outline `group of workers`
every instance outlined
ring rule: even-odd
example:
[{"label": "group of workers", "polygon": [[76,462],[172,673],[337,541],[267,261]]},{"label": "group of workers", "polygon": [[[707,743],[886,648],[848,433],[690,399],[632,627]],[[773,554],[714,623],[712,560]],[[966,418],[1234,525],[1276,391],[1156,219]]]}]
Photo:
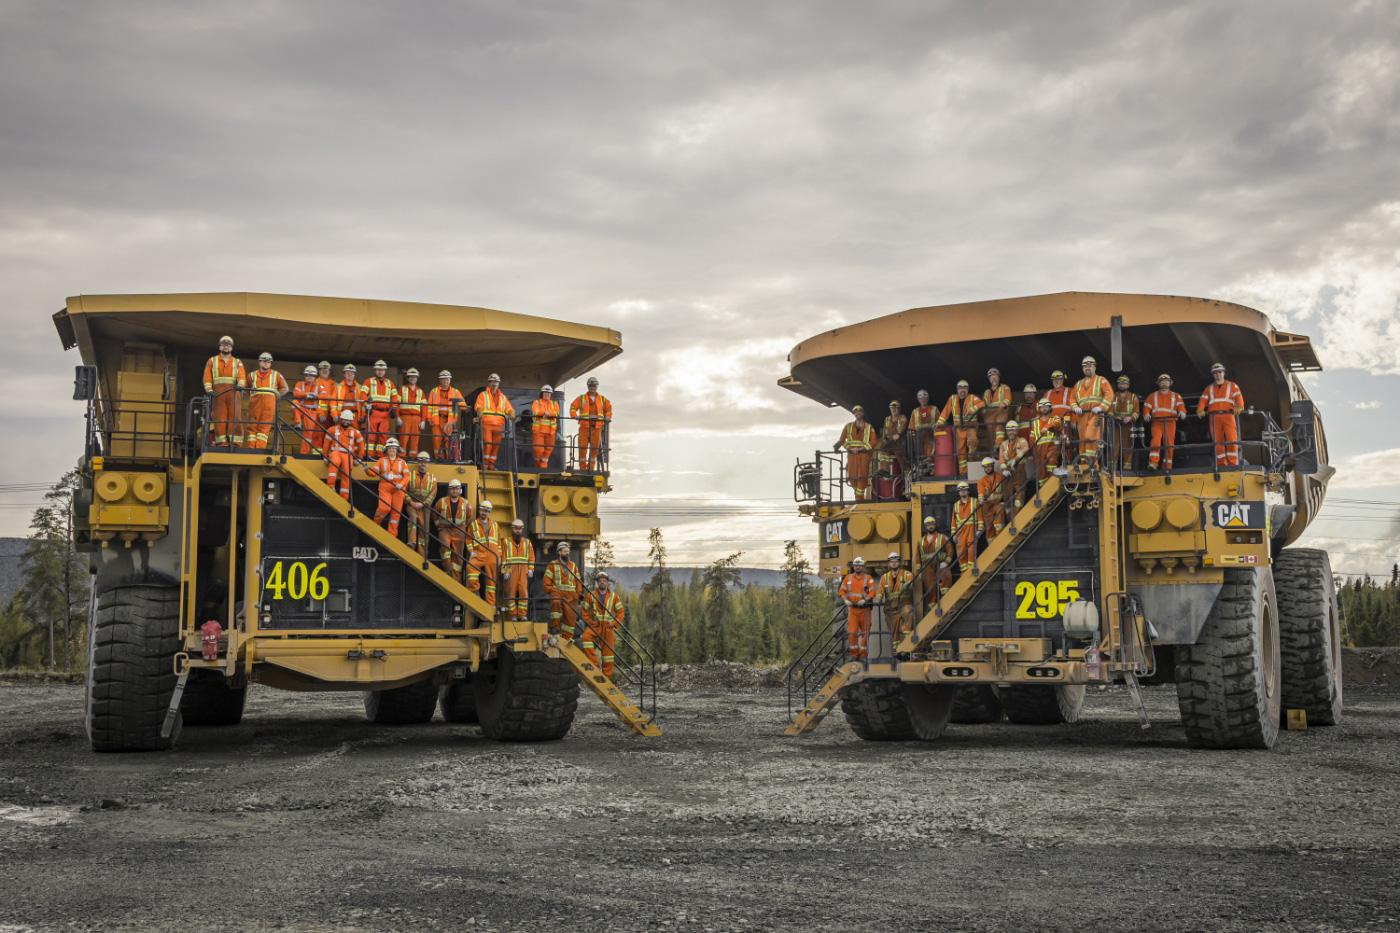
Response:
[{"label": "group of workers", "polygon": [[[453,387],[451,371],[441,370],[437,387],[427,391],[420,387],[417,368],[406,369],[402,386],[387,377],[388,366],[382,358],[373,364],[373,376],[360,382],[355,364],[344,364],[340,379],[333,379],[330,361],[304,367],[302,380],[289,387],[284,376],[272,368],[272,354],[260,353],[257,369],[250,374],[233,354],[233,339],[226,335],[219,340],[218,354],[207,361],[202,384],[210,397],[210,442],[216,446],[266,450],[273,436],[279,402],[290,394],[301,439],[301,455],[328,454],[334,446],[352,452],[353,448],[331,440],[336,436],[352,441],[355,434],[364,449],[356,457],[383,456],[391,440],[398,439],[400,448],[412,459],[428,449],[437,460],[459,461],[458,426],[467,406],[461,391]],[[577,449],[579,470],[603,469],[605,429],[612,419],[612,403],[598,392],[598,379],[588,378],[586,392],[572,402],[568,417],[578,422]],[[480,425],[482,467],[495,469],[507,423],[516,419],[517,412],[500,387],[500,376],[492,373],[468,412]],[[545,384],[530,408],[530,449],[536,468],[547,469],[555,444],[562,412],[551,385]],[[246,415],[241,412],[243,396],[247,396]]]},{"label": "group of workers", "polygon": [[[1143,400],[1133,393],[1128,375],[1118,375],[1116,388],[1097,372],[1096,358],[1087,355],[1082,362],[1083,377],[1068,387],[1062,370],[1051,373],[1052,387],[1042,395],[1034,384],[1025,385],[1018,403],[994,367],[987,372],[989,388],[978,396],[963,379],[940,410],[931,404],[928,390],[919,390],[915,409],[906,416],[898,399],[890,403],[890,411],[878,433],[859,404],[852,408],[853,421],[845,425],[832,450],[846,449],[848,481],[858,501],[869,498],[873,476],[905,471],[904,438],[913,431],[918,459],[933,458],[936,432],[951,431],[958,475],[967,476],[970,459],[979,451],[994,451],[999,473],[1029,454],[1042,481],[1058,463],[1067,442],[1075,442],[1078,456],[1097,457],[1104,442],[1103,427],[1109,424],[1112,434],[1108,441],[1130,467],[1135,427],[1141,422],[1150,430],[1148,470],[1172,469],[1177,421],[1188,416],[1183,398],[1172,389],[1172,378],[1166,372],[1157,377],[1157,389]],[[1199,417],[1208,419],[1218,467],[1237,466],[1240,461],[1237,417],[1245,408],[1239,387],[1227,379],[1225,367],[1217,362],[1211,369],[1212,381],[1202,392],[1196,409]],[[1018,439],[1012,448],[1026,445],[1021,455],[1005,447],[1010,437]]]}]

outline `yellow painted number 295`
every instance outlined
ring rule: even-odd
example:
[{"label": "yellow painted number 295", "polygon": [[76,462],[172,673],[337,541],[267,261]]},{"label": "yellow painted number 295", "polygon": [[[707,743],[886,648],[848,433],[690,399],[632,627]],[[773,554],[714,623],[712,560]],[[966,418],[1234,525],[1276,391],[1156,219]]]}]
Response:
[{"label": "yellow painted number 295", "polygon": [[1079,598],[1076,580],[1063,580],[1061,581],[1042,581],[1038,583],[1023,581],[1017,584],[1014,592],[1020,602],[1016,612],[1016,619],[1051,619],[1059,617],[1067,605]]},{"label": "yellow painted number 295", "polygon": [[325,562],[318,563],[308,571],[306,563],[300,561],[284,562],[279,561],[272,564],[263,588],[276,600],[281,600],[286,596],[299,600],[308,597],[315,600],[323,600],[327,598],[330,588],[329,581],[324,572],[327,566]]}]

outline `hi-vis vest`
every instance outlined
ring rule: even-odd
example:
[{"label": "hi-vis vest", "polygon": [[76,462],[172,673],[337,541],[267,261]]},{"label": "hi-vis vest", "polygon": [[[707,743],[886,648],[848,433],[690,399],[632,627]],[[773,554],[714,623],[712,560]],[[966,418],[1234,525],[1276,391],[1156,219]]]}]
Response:
[{"label": "hi-vis vest", "polygon": [[472,521],[469,527],[469,538],[473,548],[483,547],[495,553],[499,553],[499,527],[495,521],[489,518],[483,519],[479,518]]},{"label": "hi-vis vest", "polygon": [[979,504],[976,496],[969,496],[965,506],[961,498],[953,504],[953,514],[952,531],[955,536],[971,523],[977,532],[982,531],[982,523],[980,519]]},{"label": "hi-vis vest", "polygon": [[1081,408],[1090,409],[1094,407],[1102,407],[1107,408],[1114,392],[1106,377],[1095,375],[1091,377],[1085,377],[1077,382],[1071,395],[1071,401],[1073,405]]},{"label": "hi-vis vest", "polygon": [[1062,428],[1062,418],[1053,415],[1038,416],[1032,424],[1032,439],[1036,445],[1046,445],[1056,443],[1059,438],[1059,433]]},{"label": "hi-vis vest", "polygon": [[428,404],[437,418],[451,420],[454,416],[454,402],[459,409],[464,403],[464,398],[458,390],[450,387],[445,390],[440,386],[434,388],[428,396]]},{"label": "hi-vis vest", "polygon": [[439,499],[435,508],[440,515],[443,523],[459,528],[465,528],[471,520],[471,510],[465,496],[460,496],[454,501],[449,494]]},{"label": "hi-vis vest", "polygon": [[1164,392],[1159,389],[1148,395],[1144,401],[1143,406],[1144,415],[1153,418],[1171,418],[1185,415],[1186,411],[1183,399],[1179,394],[1171,390]]},{"label": "hi-vis vest", "polygon": [[560,558],[549,564],[545,574],[543,584],[546,592],[559,592],[565,594],[572,594],[577,592],[579,584],[577,575],[570,565],[564,558]]},{"label": "hi-vis vest", "polygon": [[430,471],[424,471],[421,475],[415,470],[409,474],[407,490],[410,497],[417,501],[425,503],[431,502],[436,492],[437,484],[436,476]]},{"label": "hi-vis vest", "polygon": [[254,372],[253,376],[249,383],[252,395],[278,395],[279,390],[285,392],[287,387],[284,379],[280,373],[274,370],[263,372],[259,370]]},{"label": "hi-vis vest", "polygon": [[231,356],[226,364],[218,355],[210,358],[206,365],[205,378],[205,386],[206,392],[211,391],[217,386],[224,387],[236,386],[241,388],[246,386],[246,372],[241,361]]},{"label": "hi-vis vest", "polygon": [[851,451],[869,450],[874,446],[875,438],[872,426],[868,423],[862,425],[858,428],[853,421],[844,427],[839,443],[844,446],[846,450]]},{"label": "hi-vis vest", "polygon": [[947,558],[951,543],[949,538],[941,532],[935,532],[932,536],[926,535],[921,536],[919,544],[919,557],[921,566],[936,566],[935,558],[941,555]]},{"label": "hi-vis vest", "polygon": [[982,399],[975,395],[969,393],[966,399],[959,399],[955,392],[946,402],[940,417],[940,423],[951,421],[962,426],[975,425],[978,421],[978,413],[984,405]]},{"label": "hi-vis vest", "polygon": [[347,384],[343,380],[337,383],[331,413],[333,418],[338,418],[341,410],[351,410],[358,421],[362,413],[361,402],[363,395],[363,386],[355,382]]},{"label": "hi-vis vest", "polygon": [[1220,386],[1216,386],[1213,381],[1204,391],[1198,404],[1198,412],[1223,413],[1237,412],[1243,409],[1242,395],[1237,385],[1229,380],[1224,380]]},{"label": "hi-vis vest", "polygon": [[375,474],[382,480],[402,488],[405,475],[408,468],[407,461],[400,457],[391,459],[386,456],[381,456],[375,464]]},{"label": "hi-vis vest", "polygon": [[534,428],[540,430],[556,430],[560,411],[559,403],[550,400],[539,399],[533,402],[531,408]]},{"label": "hi-vis vest", "polygon": [[514,415],[514,410],[502,392],[488,388],[477,397],[475,404],[475,409],[483,418],[490,417],[506,418]]},{"label": "hi-vis vest", "polygon": [[372,377],[364,384],[366,393],[375,410],[381,411],[390,409],[398,402],[395,384],[387,378]]},{"label": "hi-vis vest", "polygon": [[985,407],[990,407],[994,405],[1001,405],[1009,410],[1011,399],[1011,394],[1010,387],[1004,384],[1000,384],[994,389],[990,388],[983,393],[983,399]]},{"label": "hi-vis vest", "polygon": [[912,601],[912,596],[914,576],[911,571],[902,568],[896,571],[888,571],[882,575],[878,589],[878,593],[887,603],[896,602],[908,603]]},{"label": "hi-vis vest", "polygon": [[502,566],[507,567],[518,565],[534,566],[534,551],[533,546],[529,539],[522,536],[518,544],[511,535],[502,540],[503,553]]},{"label": "hi-vis vest", "polygon": [[599,627],[611,627],[622,622],[624,614],[624,608],[615,591],[610,590],[600,598],[598,593],[596,589],[584,598],[583,615],[592,626]]},{"label": "hi-vis vest", "polygon": [[592,398],[586,393],[573,400],[570,410],[570,416],[581,422],[610,420],[612,414],[612,409],[610,401],[600,393],[596,398]]},{"label": "hi-vis vest", "polygon": [[422,406],[426,401],[426,395],[418,385],[410,386],[406,385],[400,388],[400,402],[399,407],[400,413],[419,414]]}]

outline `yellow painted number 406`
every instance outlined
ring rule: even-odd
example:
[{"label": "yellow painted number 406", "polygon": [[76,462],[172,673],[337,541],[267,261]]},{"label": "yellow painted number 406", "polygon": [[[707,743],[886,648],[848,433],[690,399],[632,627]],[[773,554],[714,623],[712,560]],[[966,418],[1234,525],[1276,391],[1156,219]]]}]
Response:
[{"label": "yellow painted number 406", "polygon": [[1016,619],[1051,619],[1059,617],[1069,603],[1079,599],[1076,580],[1063,580],[1061,581],[1042,581],[1038,583],[1024,581],[1017,584],[1014,592],[1020,602],[1016,612]]},{"label": "yellow painted number 406", "polygon": [[306,563],[299,561],[273,563],[263,587],[276,600],[281,600],[286,596],[299,600],[309,596],[314,600],[325,600],[329,593],[329,581],[324,572],[327,566],[325,562],[318,563],[308,571]]}]

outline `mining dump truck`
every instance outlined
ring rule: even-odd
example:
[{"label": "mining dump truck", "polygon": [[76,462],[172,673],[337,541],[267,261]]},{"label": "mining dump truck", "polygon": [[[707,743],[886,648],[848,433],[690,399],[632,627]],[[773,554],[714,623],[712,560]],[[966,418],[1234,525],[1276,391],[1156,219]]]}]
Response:
[{"label": "mining dump truck", "polygon": [[[914,577],[874,597],[858,577],[847,590],[866,599],[845,602],[789,670],[790,736],[811,730],[839,703],[851,728],[864,740],[938,739],[949,722],[1066,723],[1079,718],[1089,684],[1125,683],[1145,728],[1149,725],[1139,685],[1175,682],[1184,729],[1191,744],[1215,748],[1269,748],[1282,722],[1331,725],[1341,716],[1339,616],[1327,552],[1293,546],[1319,510],[1330,474],[1322,425],[1298,374],[1321,369],[1308,337],[1275,330],[1264,314],[1233,303],[1182,297],[1066,293],[909,310],[813,336],[793,348],[782,386],[825,405],[881,413],[855,455],[822,450],[794,468],[795,499],[817,525],[821,574],[842,580],[858,557],[878,573],[899,565]],[[1120,399],[1039,410],[1052,371],[1063,370],[1071,392],[1094,357],[1100,375],[1126,374],[1141,399],[1168,373],[1185,404],[1156,430],[1118,412]],[[909,413],[924,389],[938,413],[960,379],[978,395],[998,368],[1021,422],[1013,433],[989,417],[958,400],[943,425],[923,411],[916,429],[882,431],[891,399]],[[1217,362],[1242,392],[1242,405],[1216,405],[1199,405]],[[1027,455],[997,441],[1016,432],[1027,438]]]},{"label": "mining dump truck", "polygon": [[[86,403],[86,444],[74,514],[77,544],[91,554],[93,605],[87,677],[87,723],[91,746],[98,751],[143,751],[170,748],[183,726],[236,725],[251,682],[291,690],[361,690],[368,719],[383,724],[429,723],[438,707],[450,722],[477,723],[488,738],[505,741],[557,740],[568,732],[584,685],[634,732],[655,736],[655,673],[648,654],[620,624],[615,628],[617,667],[611,678],[569,632],[550,633],[550,601],[540,586],[559,542],[570,542],[574,561],[561,569],[587,599],[582,555],[599,533],[598,496],[609,489],[606,424],[599,449],[580,450],[563,385],[622,352],[617,331],[479,308],[387,301],[228,293],[73,297],[53,318],[65,348],[81,351],[74,396]],[[536,554],[524,619],[492,598],[485,568],[475,579],[452,564],[455,531],[431,520],[413,548],[404,539],[412,519],[403,505],[381,505],[375,452],[350,460],[350,482],[329,486],[325,436],[339,409],[355,407],[324,388],[314,402],[267,390],[276,377],[252,378],[265,351],[290,388],[321,361],[356,365],[364,383],[381,357],[397,387],[409,367],[421,370],[426,393],[447,369],[460,396],[441,409],[439,437],[412,439],[432,452],[430,501],[446,495],[456,480],[471,516],[487,501],[502,533],[519,518]],[[564,399],[553,446],[534,451],[532,403],[546,382]],[[516,415],[487,432],[473,402],[496,373]],[[208,384],[204,369],[226,334],[249,379],[237,381],[226,363]],[[361,429],[374,427],[367,395]]]}]

